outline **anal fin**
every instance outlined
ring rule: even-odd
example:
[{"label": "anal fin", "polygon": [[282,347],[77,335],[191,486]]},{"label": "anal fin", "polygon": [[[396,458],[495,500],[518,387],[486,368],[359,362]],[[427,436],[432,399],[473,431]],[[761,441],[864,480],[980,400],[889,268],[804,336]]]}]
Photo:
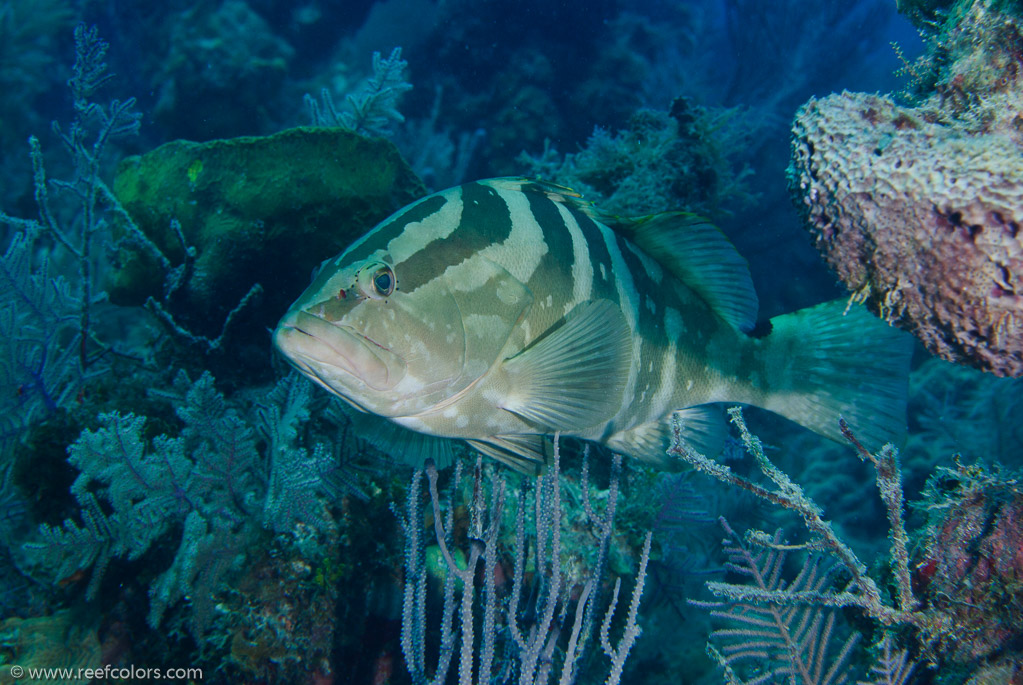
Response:
[{"label": "anal fin", "polygon": [[[640,425],[612,436],[607,443],[611,449],[657,467],[670,467],[676,462],[666,454],[672,440],[672,420],[670,416]],[[681,418],[683,425],[683,437],[690,445],[703,454],[713,456],[720,452],[727,436],[727,426],[719,408],[714,405],[703,405],[672,412]]]}]

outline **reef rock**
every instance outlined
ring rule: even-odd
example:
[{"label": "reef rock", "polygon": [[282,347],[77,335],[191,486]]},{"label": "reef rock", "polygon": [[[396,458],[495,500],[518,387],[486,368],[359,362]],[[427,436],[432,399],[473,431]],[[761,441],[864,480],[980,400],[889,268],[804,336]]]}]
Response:
[{"label": "reef rock", "polygon": [[184,10],[166,16],[159,52],[163,57],[152,66],[150,77],[157,98],[152,115],[172,137],[206,140],[233,134],[266,132],[278,115],[271,106],[285,86],[295,51],[259,13],[243,0],[223,0],[219,2],[178,3]]},{"label": "reef rock", "polygon": [[[928,482],[921,510],[928,512],[927,530],[918,552],[922,557],[914,566],[917,589],[926,606],[951,617],[955,632],[939,637],[938,646],[953,662],[970,663],[992,657],[1023,664],[1023,628],[1019,620],[1023,606],[1023,485],[1018,474],[987,470],[977,464],[968,466],[957,462],[955,469],[940,468]],[[978,680],[977,682],[1018,682],[1011,680]]]},{"label": "reef rock", "polygon": [[1023,139],[1023,36],[1016,18],[998,11],[994,0],[959,3],[937,37],[931,53],[906,69],[927,93],[916,107],[900,106],[889,97],[847,92],[809,101],[795,116],[789,186],[818,248],[842,281],[883,318],[914,333],[932,353],[951,361],[968,364],[1002,376],[1023,376]]}]

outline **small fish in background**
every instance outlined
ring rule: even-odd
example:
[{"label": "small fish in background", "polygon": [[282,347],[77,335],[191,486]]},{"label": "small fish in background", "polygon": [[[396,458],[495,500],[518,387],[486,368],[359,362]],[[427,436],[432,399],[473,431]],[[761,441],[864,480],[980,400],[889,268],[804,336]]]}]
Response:
[{"label": "small fish in background", "polygon": [[716,453],[727,433],[715,402],[745,403],[771,410],[830,438],[841,439],[837,420],[841,414],[869,446],[897,439],[904,432],[910,338],[856,307],[847,311],[845,302],[828,303],[771,319],[771,334],[761,338],[748,335],[756,323],[758,303],[746,262],[717,228],[689,214],[669,213],[632,220],[605,217],[569,189],[536,180],[504,178],[469,183],[428,196],[396,212],[324,266],[281,320],[273,336],[276,347],[298,370],[363,413],[371,432],[391,449],[416,460],[448,461],[451,439],[462,439],[485,454],[522,471],[534,472],[544,463],[544,437],[555,432],[601,443],[644,462],[666,466],[673,411],[682,410],[687,440],[706,453]]}]

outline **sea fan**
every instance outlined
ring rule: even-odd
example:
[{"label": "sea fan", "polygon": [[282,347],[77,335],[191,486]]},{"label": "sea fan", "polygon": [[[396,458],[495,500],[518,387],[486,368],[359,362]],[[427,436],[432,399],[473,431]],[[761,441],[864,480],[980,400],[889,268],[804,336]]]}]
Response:
[{"label": "sea fan", "polygon": [[[734,627],[714,630],[707,653],[723,667],[727,683],[746,685],[784,681],[801,685],[838,685],[848,682],[848,659],[859,638],[858,632],[845,639],[836,657],[828,659],[836,612],[813,604],[783,606],[755,599],[759,593],[783,593],[793,596],[816,596],[829,584],[834,566],[818,555],[811,555],[793,581],[785,581],[783,570],[787,554],[778,532],[755,554],[722,518],[721,522],[727,535],[725,550],[730,560],[727,565],[731,572],[750,578],[750,600],[723,603],[692,601],[694,605],[712,608],[712,615],[731,623]],[[707,585],[713,590],[713,586],[731,584],[712,582]]]},{"label": "sea fan", "polygon": [[413,87],[403,77],[408,62],[401,59],[401,48],[397,46],[385,60],[378,51],[373,53],[373,74],[358,91],[348,94],[345,99],[345,107],[341,109],[336,107],[329,90],[325,88],[321,91],[321,99],[318,103],[311,95],[307,94],[304,99],[314,126],[341,127],[361,134],[375,136],[388,136],[392,122],[404,122],[404,116],[396,109],[400,95]]}]

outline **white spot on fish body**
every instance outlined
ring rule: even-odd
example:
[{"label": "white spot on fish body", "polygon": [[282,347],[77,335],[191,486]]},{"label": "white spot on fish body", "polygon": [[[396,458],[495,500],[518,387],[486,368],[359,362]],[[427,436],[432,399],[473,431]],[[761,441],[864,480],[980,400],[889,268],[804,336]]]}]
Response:
[{"label": "white spot on fish body", "polygon": [[685,329],[684,322],[680,313],[674,308],[669,307],[665,309],[664,319],[666,330],[666,334],[669,340],[674,342],[681,338]]},{"label": "white spot on fish body", "polygon": [[517,284],[506,279],[501,279],[499,283],[495,294],[500,302],[507,305],[515,305],[520,299],[520,290]]},{"label": "white spot on fish body", "polygon": [[482,338],[489,337],[490,332],[505,329],[505,322],[500,316],[492,314],[469,314],[464,316],[463,320],[464,328],[467,334],[474,334]]},{"label": "white spot on fish body", "polygon": [[500,406],[506,403],[504,402],[505,396],[496,388],[491,386],[484,389],[482,396],[487,403],[496,406]]},{"label": "white spot on fish body", "polygon": [[415,431],[423,432],[432,434],[433,432],[423,420],[417,417],[396,417],[392,420],[398,424]]},{"label": "white spot on fish body", "polygon": [[425,382],[407,373],[406,376],[394,387],[393,392],[395,396],[411,396],[420,393],[426,386]]},{"label": "white spot on fish body", "polygon": [[632,331],[637,331],[637,322],[638,296],[631,274],[619,249],[613,232],[605,226],[599,225],[607,249],[611,259],[611,263],[617,293],[619,298],[619,305]]}]

